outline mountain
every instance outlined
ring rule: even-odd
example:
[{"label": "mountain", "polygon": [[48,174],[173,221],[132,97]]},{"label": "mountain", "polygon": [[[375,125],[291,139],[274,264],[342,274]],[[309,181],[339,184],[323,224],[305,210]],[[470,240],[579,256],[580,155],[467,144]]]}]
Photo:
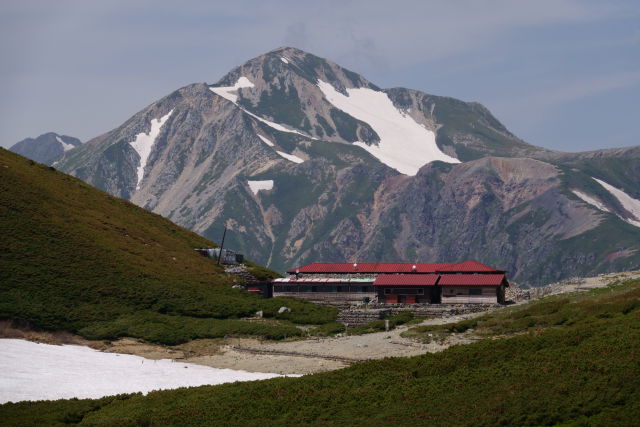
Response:
[{"label": "mountain", "polygon": [[[0,303],[0,320],[7,319],[39,329],[70,331],[91,339],[113,339],[126,336],[167,344],[175,344],[198,338],[217,338],[228,334],[259,335],[274,338],[299,335],[301,331],[289,323],[324,323],[335,319],[336,310],[294,300],[262,299],[242,290],[232,289],[233,278],[213,261],[198,254],[193,248],[212,247],[213,243],[131,203],[108,195],[74,178],[5,150],[0,149]],[[240,319],[259,311],[272,318],[270,323],[261,324]],[[291,313],[277,313],[282,304],[292,308]]]},{"label": "mountain", "polygon": [[61,159],[66,152],[81,145],[81,141],[76,138],[51,132],[40,135],[36,139],[30,138],[25,139],[13,145],[10,150],[16,153],[41,163],[51,165]]},{"label": "mountain", "polygon": [[528,284],[543,284],[577,274],[582,275],[640,267],[640,147],[584,153],[560,153],[531,145],[515,137],[484,106],[403,88],[381,89],[359,75],[327,60],[293,48],[279,48],[235,68],[213,85],[199,83],[180,88],[134,115],[122,125],[65,154],[57,167],[111,194],[122,197],[209,238],[218,238],[227,226],[227,246],[243,251],[252,258],[279,271],[311,261],[456,261],[473,258],[510,271],[511,279]]}]

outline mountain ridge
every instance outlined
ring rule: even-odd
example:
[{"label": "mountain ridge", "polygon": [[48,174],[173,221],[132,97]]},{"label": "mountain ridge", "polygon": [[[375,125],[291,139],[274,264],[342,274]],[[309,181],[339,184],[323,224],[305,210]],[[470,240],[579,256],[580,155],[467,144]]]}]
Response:
[{"label": "mountain ridge", "polygon": [[[318,261],[421,259],[425,261],[453,261],[471,257],[509,269],[516,280],[538,285],[574,274],[598,273],[623,268],[637,268],[640,246],[632,241],[639,231],[625,226],[640,218],[594,178],[622,191],[630,200],[640,200],[640,151],[635,147],[584,153],[562,153],[534,146],[517,138],[482,105],[405,89],[380,89],[363,77],[332,62],[293,48],[279,48],[234,68],[213,85],[198,83],[180,88],[135,114],[124,124],[96,140],[65,154],[58,167],[112,194],[119,195],[208,237],[217,237],[225,226],[230,230],[229,244],[281,272],[296,264]],[[567,242],[566,233],[550,234],[543,230],[572,229],[595,232],[596,243],[584,249],[569,244],[570,259],[577,259],[577,266],[558,264],[556,275],[549,275],[541,265]],[[509,208],[501,201],[512,198],[536,176],[518,158],[537,159],[539,168],[555,168],[557,174],[547,194],[521,200],[521,205]],[[139,182],[141,158],[131,144],[140,135],[150,135],[153,122],[172,112],[154,140]],[[522,259],[529,249],[517,245],[520,240],[541,248],[529,262]],[[607,242],[604,223],[622,237],[621,243]],[[525,169],[509,182],[497,168]],[[476,230],[493,216],[498,226],[490,233]],[[476,165],[475,182],[464,181],[467,164]],[[253,191],[248,181],[272,181],[271,187]],[[447,186],[447,182],[465,182],[473,191]],[[518,225],[523,217],[537,225],[527,231]],[[386,113],[376,115],[366,108],[367,103]],[[505,158],[501,164],[481,160],[490,157]],[[493,239],[502,242],[503,247],[486,247]],[[466,247],[445,236],[456,234]],[[540,229],[537,240],[527,236]],[[456,191],[469,199],[457,200]],[[411,194],[394,194],[409,189]]]},{"label": "mountain ridge", "polygon": [[66,135],[58,134],[54,132],[49,132],[34,138],[27,138],[16,143],[9,148],[9,150],[29,158],[36,161],[50,165],[60,160],[66,152],[83,144],[79,139]]}]

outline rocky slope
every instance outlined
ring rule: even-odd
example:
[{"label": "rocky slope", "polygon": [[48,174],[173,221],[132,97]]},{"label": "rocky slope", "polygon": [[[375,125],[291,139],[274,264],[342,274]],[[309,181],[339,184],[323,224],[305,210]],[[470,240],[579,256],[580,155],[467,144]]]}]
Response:
[{"label": "rocky slope", "polygon": [[228,226],[227,245],[244,252],[253,259],[280,271],[301,263],[316,261],[397,260],[452,261],[473,258],[510,271],[510,275],[521,283],[542,284],[565,277],[640,267],[640,148],[574,154],[560,153],[532,146],[512,135],[484,106],[401,88],[382,90],[359,75],[326,60],[293,48],[282,48],[253,59],[231,71],[213,86],[202,83],[184,86],[141,111],[119,127],[67,153],[57,166],[97,187],[160,214],[207,237],[218,239],[224,226]]},{"label": "rocky slope", "polygon": [[13,145],[10,150],[35,161],[50,165],[56,162],[62,158],[65,152],[81,145],[81,141],[79,139],[65,135],[60,135],[56,133],[50,132],[41,135],[36,138],[27,138]]}]

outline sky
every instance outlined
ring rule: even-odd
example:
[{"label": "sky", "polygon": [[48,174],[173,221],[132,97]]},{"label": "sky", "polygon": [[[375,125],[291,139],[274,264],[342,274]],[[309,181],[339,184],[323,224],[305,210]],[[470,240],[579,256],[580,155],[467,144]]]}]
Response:
[{"label": "sky", "polygon": [[577,0],[375,1],[238,0],[230,1],[110,1],[106,2],[3,0],[0,10],[0,145],[8,147],[20,140],[51,131],[80,138],[85,141],[117,127],[136,112],[179,87],[196,82],[214,83],[233,67],[280,46],[293,46],[333,61],[360,74],[382,88],[405,87],[483,104],[518,137],[532,144],[563,151],[581,151],[640,144],[640,2],[636,0],[584,1]]}]

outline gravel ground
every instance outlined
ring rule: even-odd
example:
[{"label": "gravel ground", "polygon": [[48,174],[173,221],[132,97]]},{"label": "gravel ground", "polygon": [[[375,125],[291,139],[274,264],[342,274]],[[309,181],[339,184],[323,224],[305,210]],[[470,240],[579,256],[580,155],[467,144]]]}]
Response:
[{"label": "gravel ground", "polygon": [[[271,342],[252,339],[198,340],[171,348],[140,342],[134,339],[127,338],[106,344],[102,342],[89,342],[79,339],[74,343],[87,345],[103,351],[138,355],[150,359],[173,359],[177,361],[194,363],[219,368],[237,369],[252,372],[269,372],[281,374],[307,374],[344,368],[354,361],[391,357],[412,356],[432,352],[442,351],[452,345],[463,344],[470,342],[467,337],[455,335],[444,343],[423,344],[400,336],[403,331],[416,325],[398,327],[392,331],[353,336],[322,338],[282,342]],[[528,290],[530,299],[553,294],[581,291],[602,287],[613,281],[640,278],[640,271],[606,274],[590,278],[570,279],[533,290],[513,289],[518,297],[518,303],[527,303],[522,297]],[[457,316],[425,320],[421,325],[450,323],[482,315],[481,312]],[[11,336],[15,338],[29,339],[38,341],[38,334],[30,332],[27,336]],[[50,334],[44,333],[43,340],[52,343],[56,341]],[[65,341],[76,341],[65,337]]]}]

